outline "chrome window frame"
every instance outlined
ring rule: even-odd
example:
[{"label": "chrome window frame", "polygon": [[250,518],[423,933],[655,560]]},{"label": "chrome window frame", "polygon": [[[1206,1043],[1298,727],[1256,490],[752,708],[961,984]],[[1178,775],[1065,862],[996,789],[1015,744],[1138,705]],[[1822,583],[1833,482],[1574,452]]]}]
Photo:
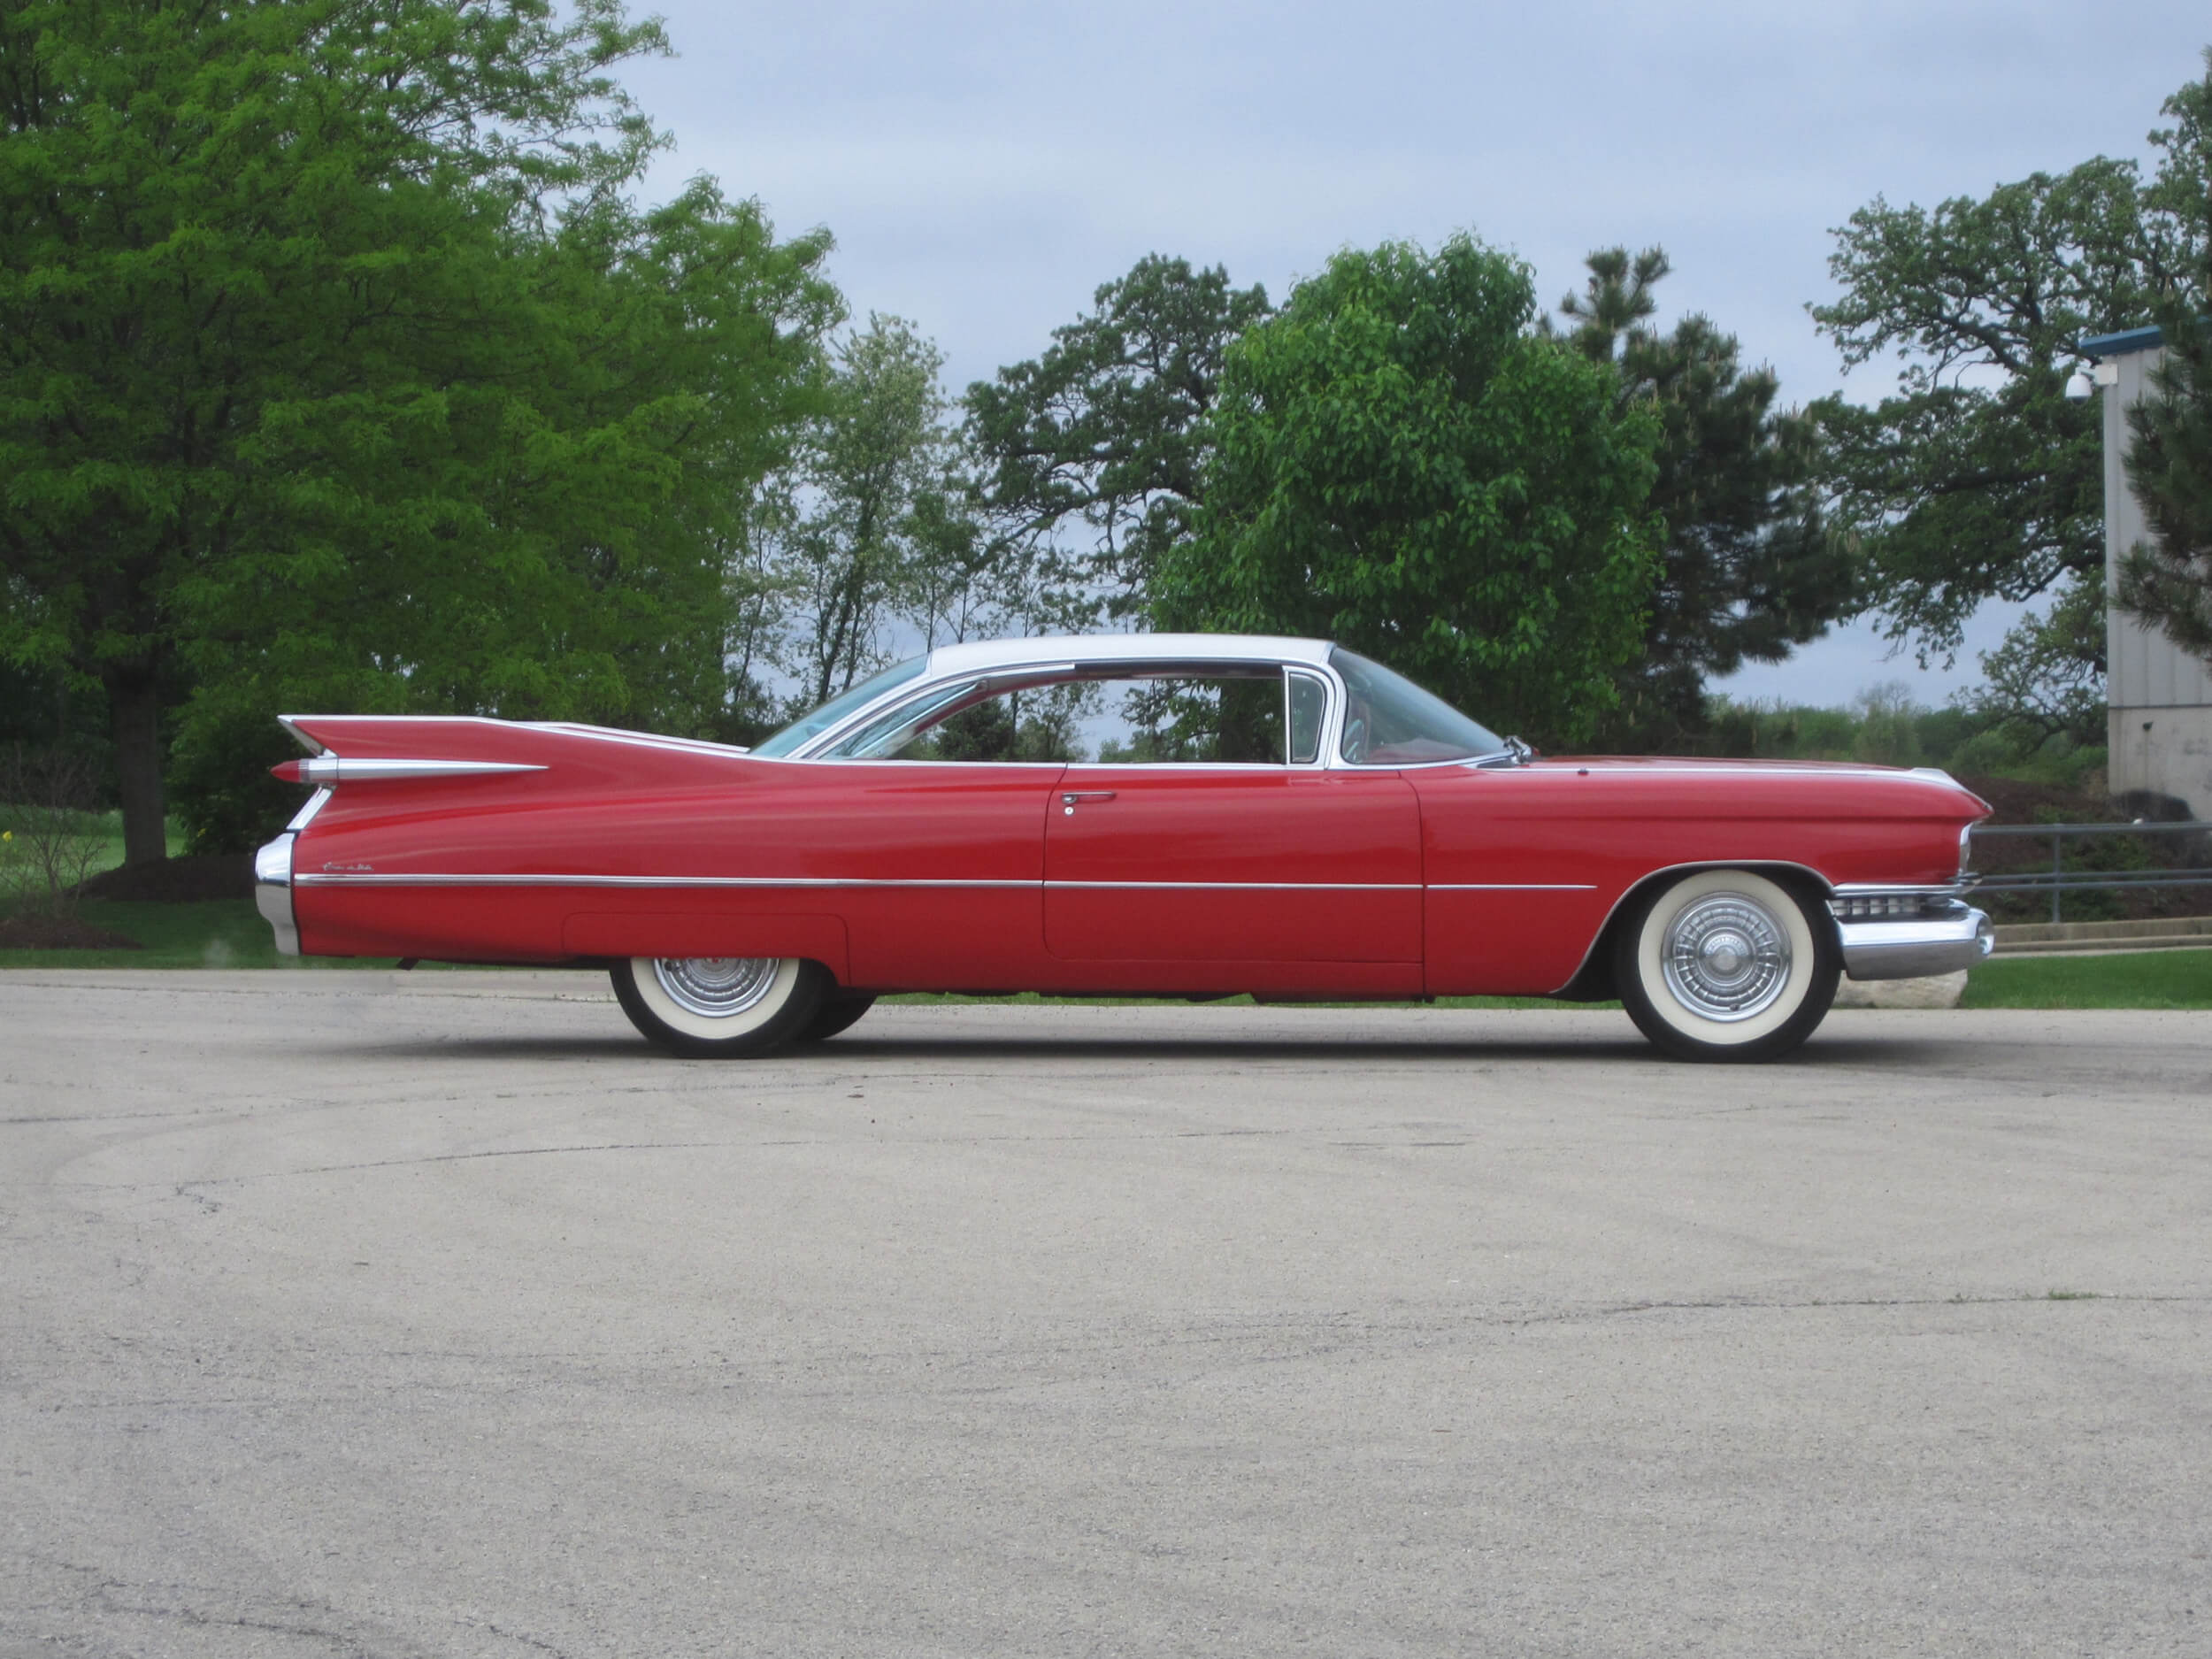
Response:
[{"label": "chrome window frame", "polygon": [[[931,765],[1006,767],[1010,764],[1150,767],[1183,771],[1208,767],[1238,770],[1274,769],[1302,773],[1329,772],[1381,774],[1451,768],[1513,771],[1521,769],[1512,750],[1422,762],[1357,764],[1343,760],[1340,749],[1349,696],[1339,671],[1326,660],[1283,656],[1214,657],[1187,646],[1148,654],[1141,649],[1071,662],[1066,656],[1046,649],[1032,659],[1013,658],[987,665],[955,664],[892,689],[787,756],[756,757],[778,764],[832,762],[841,764],[912,766],[916,762],[833,756],[829,751],[888,713],[942,692],[949,685],[982,680],[1034,680],[1037,676],[1090,679],[1140,678],[1182,670],[1196,673],[1213,669],[1246,678],[1257,667],[1272,668],[1285,682],[1286,760],[1279,763],[931,761]],[[1289,760],[1288,679],[1295,673],[1321,683],[1326,695],[1318,755],[1313,762]],[[1147,636],[1132,635],[1133,645]]]},{"label": "chrome window frame", "polygon": [[[1333,662],[1316,668],[1299,664],[1301,671],[1326,674],[1332,691],[1332,722],[1325,734],[1324,758],[1328,769],[1357,773],[1381,773],[1456,767],[1486,770],[1518,770],[1522,767],[1510,746],[1486,754],[1418,762],[1355,763],[1342,759],[1340,752],[1343,720],[1348,714],[1348,691]],[[1343,649],[1332,644],[1331,649]]]},{"label": "chrome window frame", "polygon": [[[910,705],[918,705],[955,686],[1001,680],[1041,686],[1061,681],[1155,678],[1187,673],[1192,677],[1263,678],[1271,669],[1282,682],[1286,721],[1284,762],[973,761],[933,760],[923,765],[991,767],[1062,765],[1066,768],[1155,769],[1181,772],[1209,770],[1312,772],[1327,769],[1346,695],[1341,680],[1325,664],[1273,657],[1211,657],[1180,650],[1156,655],[1103,657],[1076,663],[1051,655],[1032,662],[953,669],[893,689],[787,756],[757,757],[772,763],[808,763],[911,767],[918,763],[886,757],[844,757],[829,752],[863,730]],[[1325,696],[1320,757],[1310,764],[1290,761],[1289,681],[1297,673],[1321,683]]]}]

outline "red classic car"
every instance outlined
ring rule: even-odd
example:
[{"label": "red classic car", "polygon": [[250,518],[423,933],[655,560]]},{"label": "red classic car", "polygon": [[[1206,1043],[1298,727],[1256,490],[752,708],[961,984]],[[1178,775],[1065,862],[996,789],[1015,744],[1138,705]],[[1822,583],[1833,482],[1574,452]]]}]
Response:
[{"label": "red classic car", "polygon": [[1864,979],[1948,972],[1987,954],[1989,921],[1962,902],[1965,833],[1989,809],[1941,772],[1853,765],[1641,758],[1540,758],[1378,664],[1325,642],[1284,638],[1155,634],[954,644],[881,672],[752,749],[578,726],[465,718],[294,716],[285,722],[311,754],[276,769],[317,792],[257,862],[258,900],[285,952],[493,964],[605,964],[631,1020],[659,1045],[686,1055],[749,1056],[844,1030],[882,993],[910,990],[1395,1000],[1479,993],[1620,1000],[1655,1045],[1687,1059],[1765,1059],[1796,1048],[1826,1014],[1840,973]]}]

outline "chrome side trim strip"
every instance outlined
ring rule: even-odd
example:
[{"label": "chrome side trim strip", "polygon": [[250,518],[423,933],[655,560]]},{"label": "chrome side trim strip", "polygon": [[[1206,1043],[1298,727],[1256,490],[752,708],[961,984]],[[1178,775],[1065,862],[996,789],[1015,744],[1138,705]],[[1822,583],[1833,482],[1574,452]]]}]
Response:
[{"label": "chrome side trim strip", "polygon": [[389,873],[354,871],[303,872],[294,878],[297,884],[319,886],[554,887],[634,888],[833,888],[879,887],[1034,888],[1041,884],[1034,879],[872,879],[803,877],[672,877],[511,874]]},{"label": "chrome side trim strip", "polygon": [[1947,897],[1962,895],[1969,883],[1955,880],[1945,883],[1921,885],[1870,882],[1841,883],[1833,885],[1832,891],[1839,897],[1897,895]]},{"label": "chrome side trim strip", "polygon": [[1583,768],[1571,757],[1546,757],[1532,766],[1511,769],[1502,775],[1555,775],[1571,768],[1592,779],[1627,780],[1663,776],[1730,778],[1738,777],[1801,777],[1857,780],[1876,776],[1959,790],[1961,786],[1927,775],[1924,769],[1907,770],[1846,764],[1828,766],[1793,766],[1782,762],[1695,766],[1657,765],[1613,768],[1594,764]]},{"label": "chrome side trim strip", "polygon": [[454,759],[347,757],[326,752],[300,763],[301,780],[321,785],[359,780],[444,778],[541,772],[549,769],[543,764]]},{"label": "chrome side trim strip", "polygon": [[803,877],[672,877],[422,873],[406,874],[340,870],[301,872],[291,879],[296,884],[314,886],[547,887],[641,888],[1002,888],[1342,891],[1422,891],[1418,884],[1254,882],[1095,881],[1041,880],[1031,879],[884,879]]},{"label": "chrome side trim strip", "polygon": [[633,746],[679,750],[709,756],[740,756],[750,753],[747,749],[701,740],[687,740],[570,722],[506,721],[493,717],[432,715],[280,715],[279,720],[303,747],[319,755],[326,752],[324,746],[301,730],[297,722],[310,719],[319,725],[340,726],[349,723],[384,723],[401,721],[431,726],[479,726],[513,731],[549,732]]},{"label": "chrome side trim strip", "polygon": [[1426,890],[1436,892],[1595,891],[1595,884],[1430,884]]},{"label": "chrome side trim strip", "polygon": [[288,831],[296,833],[305,829],[332,797],[333,790],[326,787],[318,789],[303,806],[287,826]]},{"label": "chrome side trim strip", "polygon": [[1079,880],[1048,879],[1042,884],[1046,888],[1074,889],[1194,890],[1225,891],[1254,890],[1386,892],[1391,891],[1422,891],[1420,884],[1333,882],[1209,882],[1132,880]]},{"label": "chrome side trim strip", "polygon": [[1203,892],[1348,892],[1355,894],[1419,894],[1419,883],[1376,883],[1372,880],[980,880],[957,876],[385,876],[368,870],[303,870],[291,879],[302,887],[1112,887],[1116,889],[1200,889]]},{"label": "chrome side trim strip", "polygon": [[1387,892],[1455,891],[1593,891],[1593,884],[1454,884],[1428,887],[1419,883],[1120,880],[1084,880],[1013,879],[886,879],[781,876],[709,877],[603,876],[576,874],[521,874],[388,873],[342,871],[303,872],[292,878],[298,885],[540,887],[750,888],[755,887],[846,888],[893,887],[970,888],[1037,887],[1080,890],[1325,891]]}]

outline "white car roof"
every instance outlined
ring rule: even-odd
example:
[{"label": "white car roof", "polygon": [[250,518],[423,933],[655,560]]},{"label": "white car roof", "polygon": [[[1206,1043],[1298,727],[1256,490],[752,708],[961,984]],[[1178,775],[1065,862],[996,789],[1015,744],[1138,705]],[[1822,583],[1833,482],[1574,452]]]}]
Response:
[{"label": "white car roof", "polygon": [[1128,662],[1253,661],[1322,665],[1332,648],[1328,641],[1283,636],[1151,633],[1085,636],[1042,636],[960,643],[933,650],[926,672],[929,678],[1029,665],[1062,663]]}]

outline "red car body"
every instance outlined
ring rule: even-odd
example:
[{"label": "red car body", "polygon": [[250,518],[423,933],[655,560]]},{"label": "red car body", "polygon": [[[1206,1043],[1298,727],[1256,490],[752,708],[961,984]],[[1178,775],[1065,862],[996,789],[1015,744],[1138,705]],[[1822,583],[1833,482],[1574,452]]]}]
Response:
[{"label": "red car body", "polygon": [[[585,727],[467,718],[296,715],[287,722],[319,756],[281,770],[326,787],[280,841],[283,879],[264,879],[264,909],[305,955],[548,964],[671,958],[801,958],[821,964],[844,993],[937,990],[1401,999],[1467,994],[1611,995],[1606,931],[1635,894],[1677,872],[1724,867],[1764,872],[1828,902],[1846,969],[1864,978],[1961,964],[1987,947],[1956,902],[1965,831],[1989,809],[1941,773],[1854,765],[1637,758],[1503,759],[1416,764],[1182,764],[765,757],[734,748]],[[1850,919],[1853,895],[1914,895],[1889,926]],[[1237,649],[1274,645],[1294,674],[1330,659],[1309,642],[1237,641]],[[1109,646],[1202,656],[1205,647],[1150,637]],[[1033,657],[1101,642],[1015,641]],[[1948,933],[1932,935],[1922,902],[1947,909]]]}]

